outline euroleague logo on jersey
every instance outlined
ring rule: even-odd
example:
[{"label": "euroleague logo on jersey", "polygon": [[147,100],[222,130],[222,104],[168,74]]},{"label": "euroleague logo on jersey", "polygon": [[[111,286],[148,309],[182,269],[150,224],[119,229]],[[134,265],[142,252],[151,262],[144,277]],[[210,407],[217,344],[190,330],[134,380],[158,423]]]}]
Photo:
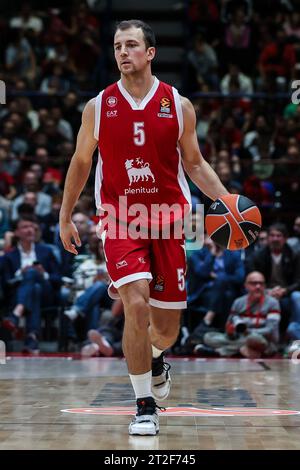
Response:
[{"label": "euroleague logo on jersey", "polygon": [[169,98],[165,97],[163,97],[160,101],[160,112],[158,113],[158,117],[172,118],[173,116],[171,113],[171,101]]},{"label": "euroleague logo on jersey", "polygon": [[117,98],[113,96],[109,96],[106,100],[106,104],[110,107],[115,107],[117,104]]}]

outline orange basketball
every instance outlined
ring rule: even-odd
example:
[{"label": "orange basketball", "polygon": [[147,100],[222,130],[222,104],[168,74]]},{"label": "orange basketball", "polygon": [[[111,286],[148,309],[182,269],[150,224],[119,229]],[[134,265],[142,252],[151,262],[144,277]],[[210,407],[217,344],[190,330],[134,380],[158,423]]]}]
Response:
[{"label": "orange basketball", "polygon": [[231,250],[237,250],[246,248],[256,240],[262,225],[262,218],[259,210],[253,201],[244,196],[233,194],[229,194],[221,197],[212,203],[205,218],[205,225],[207,233],[214,242],[224,248]]}]

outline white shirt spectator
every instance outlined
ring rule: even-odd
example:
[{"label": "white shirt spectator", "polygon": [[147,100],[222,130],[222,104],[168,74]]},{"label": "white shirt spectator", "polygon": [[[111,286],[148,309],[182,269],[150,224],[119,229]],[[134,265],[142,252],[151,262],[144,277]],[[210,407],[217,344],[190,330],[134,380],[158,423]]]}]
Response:
[{"label": "white shirt spectator", "polygon": [[37,33],[41,32],[43,28],[43,23],[41,19],[35,16],[31,16],[26,20],[22,17],[13,17],[10,21],[10,26],[11,28],[26,29],[31,29]]}]

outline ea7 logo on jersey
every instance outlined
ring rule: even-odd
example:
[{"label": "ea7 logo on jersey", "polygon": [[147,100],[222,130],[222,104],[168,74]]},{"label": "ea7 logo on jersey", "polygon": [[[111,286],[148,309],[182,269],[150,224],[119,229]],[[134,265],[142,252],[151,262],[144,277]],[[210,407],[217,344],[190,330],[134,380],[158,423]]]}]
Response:
[{"label": "ea7 logo on jersey", "polygon": [[117,102],[117,98],[113,96],[109,96],[106,100],[106,102],[109,107],[113,107],[116,106]]},{"label": "ea7 logo on jersey", "polygon": [[171,118],[174,116],[171,114],[171,101],[169,98],[165,97],[163,97],[160,101],[160,112],[158,113],[158,117],[162,117]]},{"label": "ea7 logo on jersey", "polygon": [[108,118],[113,117],[117,117],[117,115],[118,111],[116,110],[112,110],[114,111],[107,111],[106,115],[107,115]]}]

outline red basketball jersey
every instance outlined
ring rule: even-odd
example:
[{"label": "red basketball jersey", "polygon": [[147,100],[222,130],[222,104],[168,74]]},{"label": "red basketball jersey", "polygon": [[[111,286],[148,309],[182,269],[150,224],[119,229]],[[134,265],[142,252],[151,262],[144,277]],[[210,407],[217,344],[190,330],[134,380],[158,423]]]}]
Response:
[{"label": "red basketball jersey", "polygon": [[178,142],[183,130],[183,119],[180,98],[177,90],[155,78],[152,88],[139,105],[134,100],[122,85],[121,80],[108,87],[97,96],[95,110],[95,137],[98,141],[99,157],[96,171],[95,194],[97,208],[101,209],[104,204],[110,204],[115,207],[117,218],[123,218],[119,210],[120,196],[122,196],[122,206],[127,196],[126,203],[128,208],[134,204],[144,204],[150,213],[153,204],[179,204],[182,210],[190,204],[190,191],[183,170]]}]

